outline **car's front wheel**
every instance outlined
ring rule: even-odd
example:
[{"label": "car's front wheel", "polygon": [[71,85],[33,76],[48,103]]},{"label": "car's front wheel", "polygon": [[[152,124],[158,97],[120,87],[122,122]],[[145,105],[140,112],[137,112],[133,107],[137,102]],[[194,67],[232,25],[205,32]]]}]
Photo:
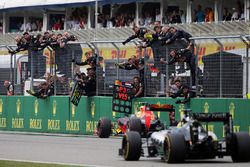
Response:
[{"label": "car's front wheel", "polygon": [[168,134],[165,138],[164,148],[165,154],[165,158],[168,163],[179,163],[184,161],[185,160],[186,150],[186,143],[183,135],[179,133],[175,133],[177,134]]},{"label": "car's front wheel", "polygon": [[135,161],[139,160],[139,159],[141,155],[142,148],[141,137],[139,133],[134,131],[128,131],[123,138],[122,142],[122,146],[123,156],[125,160],[130,161]]},{"label": "car's front wheel", "polygon": [[97,135],[101,138],[108,138],[111,134],[111,130],[112,132],[111,127],[112,127],[111,120],[107,118],[102,118],[98,121],[97,128]]}]

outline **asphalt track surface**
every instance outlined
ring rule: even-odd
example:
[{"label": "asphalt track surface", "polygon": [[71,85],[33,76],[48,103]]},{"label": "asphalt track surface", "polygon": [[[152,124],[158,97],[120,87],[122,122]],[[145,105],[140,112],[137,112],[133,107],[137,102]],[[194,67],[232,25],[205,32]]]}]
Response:
[{"label": "asphalt track surface", "polygon": [[192,161],[187,161],[182,164],[168,164],[164,162],[158,158],[141,158],[140,161],[134,161],[128,162],[123,160],[123,158],[118,156],[118,149],[121,144],[121,138],[100,139],[96,137],[82,136],[56,136],[44,135],[17,134],[2,132],[0,132],[0,159],[38,162],[57,163],[72,165],[73,164],[83,166],[95,166],[130,167],[199,167],[245,167],[249,167],[250,163],[232,163],[230,156],[223,159],[219,159]]}]

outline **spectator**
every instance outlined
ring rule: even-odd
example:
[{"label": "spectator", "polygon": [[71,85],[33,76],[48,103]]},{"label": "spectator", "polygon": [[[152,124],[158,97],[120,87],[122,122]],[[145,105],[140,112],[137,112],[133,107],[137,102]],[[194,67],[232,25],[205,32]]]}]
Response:
[{"label": "spectator", "polygon": [[23,23],[20,28],[20,31],[31,31],[32,30],[32,26],[30,22],[26,23],[26,25]]},{"label": "spectator", "polygon": [[145,17],[142,15],[139,19],[139,25],[141,26],[145,26]]},{"label": "spectator", "polygon": [[135,98],[139,97],[143,97],[143,90],[144,92],[143,84],[141,82],[139,77],[134,77],[133,80],[133,85],[132,83],[133,87],[134,96]]},{"label": "spectator", "polygon": [[69,29],[73,29],[74,25],[73,17],[71,16],[67,19],[66,24],[66,28]]},{"label": "spectator", "polygon": [[177,14],[179,13],[174,10],[172,14],[170,19],[170,23],[174,24],[175,23],[181,23],[181,19],[179,14]]},{"label": "spectator", "polygon": [[14,95],[14,88],[12,84],[10,84],[12,83],[7,80],[5,80],[4,83],[4,87],[6,88],[7,92],[7,96],[11,96]]},{"label": "spectator", "polygon": [[163,24],[168,24],[169,23],[168,16],[168,12],[165,12],[164,16],[163,17]]},{"label": "spectator", "polygon": [[161,23],[162,21],[161,14],[159,9],[156,9],[156,14],[155,19],[156,23],[157,21]]},{"label": "spectator", "polygon": [[74,22],[73,29],[76,30],[80,30],[81,29],[81,25],[79,19],[78,19],[74,20]]},{"label": "spectator", "polygon": [[228,8],[224,8],[223,21],[230,21],[232,17],[232,15],[228,10]]},{"label": "spectator", "polygon": [[3,33],[3,24],[0,20],[0,33]]},{"label": "spectator", "polygon": [[232,21],[237,20],[239,19],[239,15],[238,11],[234,8],[232,8],[233,12],[231,19]]},{"label": "spectator", "polygon": [[146,12],[145,16],[146,14],[145,22],[145,26],[150,26],[153,22],[152,15],[151,17],[150,13]]},{"label": "spectator", "polygon": [[54,23],[53,27],[52,25],[52,30],[61,30],[62,28],[60,20],[58,19],[56,23]]},{"label": "spectator", "polygon": [[214,14],[212,8],[208,7],[207,9],[206,7],[206,11],[205,22],[213,22],[214,20]]},{"label": "spectator", "polygon": [[42,21],[41,20],[37,20],[36,22],[37,28],[38,31],[42,31],[43,25]]},{"label": "spectator", "polygon": [[105,19],[103,14],[101,12],[98,16],[98,17],[97,21],[98,19],[96,28],[100,28],[105,26],[103,26],[104,24],[104,20],[105,22],[104,18]]},{"label": "spectator", "polygon": [[85,18],[81,17],[80,17],[79,21],[80,27],[80,29],[85,29],[85,25],[86,23]]},{"label": "spectator", "polygon": [[31,27],[32,32],[33,31],[37,31],[37,26],[35,22],[32,22]]},{"label": "spectator", "polygon": [[195,13],[195,21],[198,22],[204,22],[205,20],[205,14],[203,10],[202,12],[202,6],[200,5],[197,6],[197,11]]},{"label": "spectator", "polygon": [[105,16],[106,24],[107,29],[108,28],[112,28],[113,27],[113,23],[109,15],[107,15]]},{"label": "spectator", "polygon": [[185,14],[183,10],[180,10],[180,13],[181,23],[186,23],[186,18]]},{"label": "spectator", "polygon": [[245,11],[241,10],[238,12],[240,13],[239,16],[239,20],[245,20],[245,17],[244,12]]},{"label": "spectator", "polygon": [[120,15],[118,15],[116,19],[116,22],[115,26],[118,27],[124,27],[125,26],[125,22],[124,15],[122,14]]},{"label": "spectator", "polygon": [[135,15],[133,14],[129,14],[129,18],[128,21],[129,27],[132,27],[135,23]]},{"label": "spectator", "polygon": [[240,2],[242,1],[238,0],[237,0],[237,4],[238,18],[240,20],[244,20],[245,19],[244,16],[245,18],[244,13],[244,4]]}]

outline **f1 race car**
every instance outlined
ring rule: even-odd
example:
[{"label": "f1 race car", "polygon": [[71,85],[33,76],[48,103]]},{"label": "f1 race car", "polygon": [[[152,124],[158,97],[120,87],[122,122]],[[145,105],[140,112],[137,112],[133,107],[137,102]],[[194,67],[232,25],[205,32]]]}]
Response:
[{"label": "f1 race car", "polygon": [[102,118],[98,121],[97,128],[97,133],[100,138],[107,138],[111,135],[112,131],[113,128],[116,134],[124,134],[128,131],[135,131],[139,133],[141,137],[146,137],[146,135],[150,132],[159,131],[165,129],[164,125],[154,113],[154,111],[162,111],[169,112],[169,115],[170,123],[174,123],[175,121],[174,113],[175,111],[173,105],[165,104],[160,105],[158,104],[154,104],[142,103],[142,106],[141,106],[139,111],[129,117],[123,117],[118,119],[117,122],[117,127],[116,127],[112,124],[110,119],[106,118]]},{"label": "f1 race car", "polygon": [[[148,153],[147,157],[154,157],[159,156],[163,159],[169,163],[177,163],[182,162],[187,159],[202,159],[223,158],[223,156],[231,156],[233,162],[250,162],[250,137],[248,133],[244,132],[240,132],[234,133],[233,131],[232,116],[228,113],[192,113],[185,109],[185,114],[184,118],[180,127],[170,127],[169,129],[156,132],[154,132],[147,138],[143,140],[138,132],[132,131],[127,132],[124,136],[122,140],[122,147],[119,151],[119,154],[123,156],[125,160],[138,160],[142,156],[146,156],[143,152],[147,149]],[[224,136],[225,136],[222,140],[218,140],[215,134],[203,128],[202,123],[208,123],[211,122],[222,122],[224,125]]]}]

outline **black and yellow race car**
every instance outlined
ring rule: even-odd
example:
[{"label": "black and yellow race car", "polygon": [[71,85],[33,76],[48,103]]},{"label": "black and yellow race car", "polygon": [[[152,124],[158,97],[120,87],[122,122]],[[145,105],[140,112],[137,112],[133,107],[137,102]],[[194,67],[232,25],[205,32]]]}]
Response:
[{"label": "black and yellow race car", "polygon": [[[232,116],[228,113],[220,112],[222,113],[193,113],[188,110],[185,110],[184,119],[180,122],[180,126],[172,127],[167,129],[152,133],[144,140],[139,133],[135,131],[130,131],[125,134],[122,140],[122,146],[119,150],[119,155],[123,156],[125,160],[129,161],[132,160],[139,160],[140,156],[151,157],[159,157],[169,163],[179,163],[189,159],[205,159],[222,158],[225,156],[231,156],[233,162],[250,162],[250,135],[246,132],[233,132]],[[224,123],[223,124],[224,139],[218,139],[215,133],[208,131],[207,126],[204,129],[203,123],[218,122]]]}]

